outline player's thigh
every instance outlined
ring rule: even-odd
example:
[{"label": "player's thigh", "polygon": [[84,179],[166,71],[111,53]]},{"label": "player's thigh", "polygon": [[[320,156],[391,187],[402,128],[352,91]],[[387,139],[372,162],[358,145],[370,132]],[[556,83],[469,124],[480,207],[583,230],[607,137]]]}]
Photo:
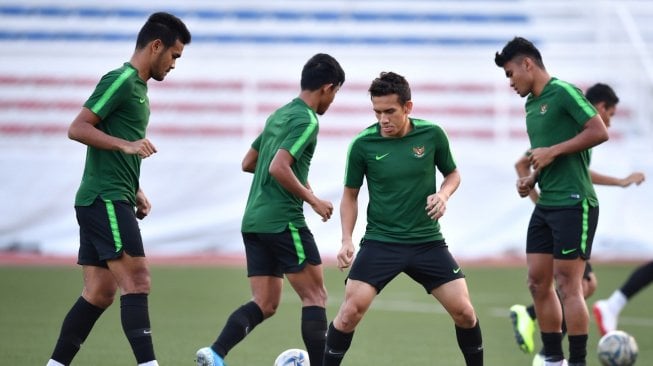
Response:
[{"label": "player's thigh", "polygon": [[407,263],[412,254],[407,245],[382,242],[371,240],[363,240],[348,275],[348,280],[355,280],[367,283],[376,289],[379,294],[387,284],[405,269]]},{"label": "player's thigh", "polygon": [[592,245],[598,221],[599,210],[598,207],[590,207],[585,201],[575,206],[562,208],[552,211],[549,216],[548,220],[549,224],[552,228],[554,239],[554,249],[553,254],[556,259],[568,259],[570,260],[578,258],[589,259],[591,254]]},{"label": "player's thigh", "polygon": [[466,282],[464,278],[459,278],[445,283],[438,287],[433,289],[431,293],[442,305],[448,313],[454,317],[459,322],[471,322],[471,327],[475,321],[475,313],[470,298]]},{"label": "player's thigh", "polygon": [[460,266],[454,258],[443,240],[426,243],[416,244],[406,246],[411,252],[411,256],[404,270],[405,273],[414,280],[422,285],[428,295],[432,290],[457,279],[464,278],[464,274]]},{"label": "player's thigh", "polygon": [[127,253],[131,256],[138,257],[145,257],[144,249],[139,226],[135,215],[133,206],[127,201],[116,201],[104,200],[99,197],[89,206],[75,206],[77,217],[80,228],[80,247],[78,263],[82,265],[90,265],[107,267],[106,261],[119,258],[123,253]]},{"label": "player's thigh", "polygon": [[345,296],[334,322],[335,327],[344,332],[352,332],[368,310],[377,294],[377,289],[368,283],[352,279],[348,279],[345,288]]},{"label": "player's thigh", "polygon": [[551,285],[553,281],[553,254],[531,253],[527,253],[528,281],[529,287],[535,286],[542,287],[546,287]]},{"label": "player's thigh", "polygon": [[137,293],[149,293],[151,284],[150,272],[145,257],[139,256],[134,257],[125,252],[121,257],[107,261],[110,272],[114,275],[122,294]]},{"label": "player's thigh", "polygon": [[322,265],[317,265],[307,264],[300,272],[292,273],[287,273],[286,275],[291,285],[302,301],[304,306],[326,306],[327,291],[324,285],[324,278]]},{"label": "player's thigh", "polygon": [[253,300],[261,309],[266,318],[274,314],[279,305],[281,299],[283,284],[283,278],[274,276],[249,276],[249,281],[252,294]]},{"label": "player's thigh", "polygon": [[115,278],[111,272],[106,268],[97,266],[85,265],[83,267],[83,278],[84,286],[82,296],[90,303],[101,308],[106,308],[113,302],[118,286]]}]

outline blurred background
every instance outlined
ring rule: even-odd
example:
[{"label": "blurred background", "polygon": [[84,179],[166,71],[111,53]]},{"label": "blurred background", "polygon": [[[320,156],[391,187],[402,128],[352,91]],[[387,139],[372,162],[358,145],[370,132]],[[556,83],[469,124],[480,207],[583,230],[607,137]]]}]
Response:
[{"label": "blurred background", "polygon": [[[299,94],[300,70],[310,56],[321,51],[337,57],[346,72],[346,81],[328,112],[321,118],[319,141],[309,180],[317,195],[339,206],[346,152],[350,140],[362,129],[375,122],[367,92],[370,82],[382,71],[393,71],[405,76],[411,84],[415,106],[413,116],[436,122],[448,131],[463,183],[451,200],[441,226],[453,253],[460,259],[503,259],[523,256],[526,228],[533,205],[516,194],[514,163],[529,146],[525,132],[523,100],[510,87],[502,69],[495,67],[493,54],[517,34],[533,41],[543,54],[544,63],[551,75],[573,83],[584,90],[596,82],[610,83],[621,99],[610,130],[611,140],[594,149],[592,168],[602,173],[622,177],[639,170],[653,180],[653,1],[558,1],[514,0],[458,1],[316,1],[302,0],[142,1],[1,1],[0,13],[0,251],[61,256],[76,255],[79,240],[72,202],[84,168],[85,146],[66,138],[67,128],[103,74],[130,60],[138,31],[152,11],[170,11],[185,21],[194,38],[164,82],[148,82],[152,111],[148,136],[160,152],[143,162],[141,184],[153,205],[152,214],[140,225],[149,256],[238,255],[243,252],[239,226],[252,176],[239,170],[242,157],[271,112]],[[633,188],[597,187],[601,211],[593,254],[596,259],[634,259],[653,256],[653,246],[648,229],[652,221],[653,181]],[[308,206],[305,213],[325,259],[331,259],[340,247],[340,228],[338,216],[323,224]],[[356,241],[364,232],[365,210],[361,207]]]}]

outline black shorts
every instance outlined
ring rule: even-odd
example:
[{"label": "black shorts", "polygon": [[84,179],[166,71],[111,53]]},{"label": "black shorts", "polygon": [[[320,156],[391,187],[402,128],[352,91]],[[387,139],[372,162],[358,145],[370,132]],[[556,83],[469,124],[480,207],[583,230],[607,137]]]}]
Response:
[{"label": "black shorts", "polygon": [[464,278],[463,272],[449,251],[445,241],[438,241],[416,244],[389,243],[372,240],[363,240],[348,276],[349,279],[365,282],[375,287],[378,294],[393,279],[399,274],[403,272],[423,286],[427,293],[443,284],[459,278]]},{"label": "black shorts", "polygon": [[297,228],[291,225],[280,233],[242,233],[246,253],[248,277],[255,276],[268,276],[283,277],[283,273],[293,273],[300,272],[307,264],[318,265],[322,263],[318,249],[313,236],[308,227]]},{"label": "black shorts", "polygon": [[99,197],[89,206],[75,206],[77,219],[80,229],[80,246],[78,256],[78,265],[92,265],[107,268],[107,260],[119,258],[125,252],[134,257],[145,257],[142,239],[134,208],[128,201],[114,201],[104,200]]},{"label": "black shorts", "polygon": [[536,253],[553,254],[554,259],[575,259],[579,257],[585,260],[590,259],[593,240],[598,221],[599,207],[591,207],[585,202],[569,207],[545,207],[537,205],[534,210],[528,227],[526,253]]}]

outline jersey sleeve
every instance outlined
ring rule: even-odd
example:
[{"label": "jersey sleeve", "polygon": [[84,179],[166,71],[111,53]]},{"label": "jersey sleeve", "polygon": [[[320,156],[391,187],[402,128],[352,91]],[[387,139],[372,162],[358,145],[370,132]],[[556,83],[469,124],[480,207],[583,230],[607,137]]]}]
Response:
[{"label": "jersey sleeve", "polygon": [[286,137],[281,143],[280,148],[286,150],[297,160],[303,153],[306,148],[316,139],[318,131],[318,121],[316,116],[309,110],[305,110],[304,112],[294,114],[289,121],[292,127],[289,130],[289,132]]},{"label": "jersey sleeve", "polygon": [[564,84],[562,88],[561,99],[569,115],[582,127],[586,122],[597,114],[595,107],[588,101],[579,89],[569,84]]},{"label": "jersey sleeve", "polygon": [[128,69],[121,73],[109,73],[104,76],[97,85],[94,91],[84,105],[87,108],[103,120],[120,106],[131,94],[131,83],[128,82],[129,77],[135,72],[133,69]]},{"label": "jersey sleeve", "polygon": [[253,149],[257,151],[260,151],[262,138],[262,134],[259,134],[256,139],[252,142],[251,147]]},{"label": "jersey sleeve", "polygon": [[445,176],[447,175],[456,169],[456,163],[450,148],[449,141],[448,137],[445,131],[439,126],[435,125],[435,132],[436,148],[434,156],[434,161],[435,165],[440,172]]},{"label": "jersey sleeve", "polygon": [[361,150],[357,138],[351,142],[348,150],[345,169],[344,186],[351,188],[359,188],[362,186],[365,172],[365,162],[364,155]]}]

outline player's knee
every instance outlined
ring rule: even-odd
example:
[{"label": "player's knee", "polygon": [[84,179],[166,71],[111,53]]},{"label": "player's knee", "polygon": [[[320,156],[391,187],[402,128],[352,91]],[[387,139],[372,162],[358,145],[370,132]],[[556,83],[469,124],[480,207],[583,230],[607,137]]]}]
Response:
[{"label": "player's knee", "polygon": [[453,317],[454,322],[458,327],[468,329],[473,327],[476,323],[476,315],[474,310],[470,303],[467,305],[451,313],[452,319]]},{"label": "player's knee", "polygon": [[105,289],[93,291],[89,291],[85,289],[83,292],[83,296],[86,300],[88,302],[97,307],[104,309],[108,308],[114,302],[116,293],[116,289]]},{"label": "player's knee", "polygon": [[271,317],[276,314],[279,304],[278,302],[266,302],[264,303],[257,303],[257,304],[261,310],[264,319]]}]

